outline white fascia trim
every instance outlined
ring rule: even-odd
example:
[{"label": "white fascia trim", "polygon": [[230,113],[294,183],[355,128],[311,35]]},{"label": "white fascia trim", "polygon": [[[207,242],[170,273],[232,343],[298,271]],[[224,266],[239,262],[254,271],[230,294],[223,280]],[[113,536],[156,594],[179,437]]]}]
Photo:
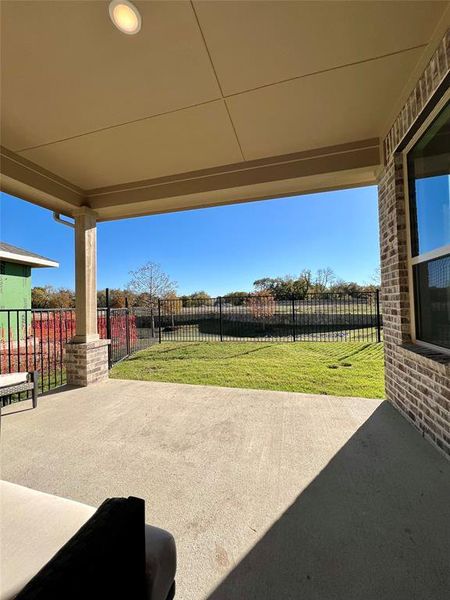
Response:
[{"label": "white fascia trim", "polygon": [[2,250],[0,250],[0,259],[5,260],[3,261],[18,263],[28,265],[34,267],[59,267],[59,263],[48,259],[33,257],[10,252]]}]

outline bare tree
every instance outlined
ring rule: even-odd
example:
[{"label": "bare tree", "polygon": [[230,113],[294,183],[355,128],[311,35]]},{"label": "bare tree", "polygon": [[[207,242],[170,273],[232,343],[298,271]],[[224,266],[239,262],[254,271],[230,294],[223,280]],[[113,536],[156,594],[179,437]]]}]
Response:
[{"label": "bare tree", "polygon": [[336,277],[333,270],[329,267],[326,267],[317,271],[314,283],[315,290],[318,292],[325,292],[331,285],[335,281]]},{"label": "bare tree", "polygon": [[381,286],[381,267],[379,266],[377,267],[376,267],[371,277],[371,281],[374,286],[379,287]]},{"label": "bare tree", "polygon": [[159,298],[163,298],[176,293],[177,283],[170,278],[161,268],[159,264],[149,261],[138,269],[129,273],[131,278],[128,284],[128,289],[139,295],[142,301],[143,305],[150,309],[151,319],[152,336],[154,336],[154,316]]},{"label": "bare tree", "polygon": [[306,296],[312,286],[312,274],[310,269],[305,268],[301,272],[297,280],[294,292],[302,298]]}]

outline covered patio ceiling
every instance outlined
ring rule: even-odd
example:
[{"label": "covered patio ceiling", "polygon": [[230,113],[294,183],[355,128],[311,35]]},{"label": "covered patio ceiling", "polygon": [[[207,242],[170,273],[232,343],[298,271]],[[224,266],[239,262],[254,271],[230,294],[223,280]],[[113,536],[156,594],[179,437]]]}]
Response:
[{"label": "covered patio ceiling", "polygon": [[143,20],[141,31],[135,37],[119,33],[108,17],[108,2],[1,1],[1,86],[2,190],[71,216],[78,206],[89,206],[104,220],[376,183],[381,157],[380,143],[411,89],[416,75],[421,71],[450,22],[449,2],[434,1],[348,2],[241,2],[135,1]]}]

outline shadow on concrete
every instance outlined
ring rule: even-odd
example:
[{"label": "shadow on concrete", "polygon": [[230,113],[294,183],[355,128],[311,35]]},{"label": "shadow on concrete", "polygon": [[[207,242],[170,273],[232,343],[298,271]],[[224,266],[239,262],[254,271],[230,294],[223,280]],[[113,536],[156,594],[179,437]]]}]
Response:
[{"label": "shadow on concrete", "polygon": [[39,397],[46,397],[62,393],[67,392],[78,389],[80,389],[80,386],[73,385],[69,384],[65,384],[61,386],[51,389],[40,394]]},{"label": "shadow on concrete", "polygon": [[446,600],[450,597],[450,464],[404,419],[385,401],[335,456],[315,479],[209,596],[208,600]]},{"label": "shadow on concrete", "polygon": [[39,410],[39,399],[59,394],[77,389],[80,387],[72,385],[66,384],[49,390],[42,393],[40,392],[38,396],[38,404],[36,408],[37,409],[33,409],[32,404],[32,400],[29,398],[27,398],[13,402],[10,404],[6,404],[1,407],[1,416],[8,416],[32,410]]},{"label": "shadow on concrete", "polygon": [[[23,401],[17,402],[10,405],[7,405],[0,407],[0,415],[3,417],[29,411],[34,409],[31,405],[31,400],[25,400]],[[17,406],[19,405],[25,405],[23,406]]]}]

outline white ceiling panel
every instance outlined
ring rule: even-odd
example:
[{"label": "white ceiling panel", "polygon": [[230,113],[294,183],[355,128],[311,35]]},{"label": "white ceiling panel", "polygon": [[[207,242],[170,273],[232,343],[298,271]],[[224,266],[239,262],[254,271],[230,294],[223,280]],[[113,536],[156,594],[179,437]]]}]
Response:
[{"label": "white ceiling panel", "polygon": [[282,1],[240,1],[195,2],[195,7],[225,96],[306,74],[372,58],[427,43],[440,16],[449,3],[434,1]]},{"label": "white ceiling panel", "polygon": [[115,28],[109,18],[108,2],[98,1],[2,1],[2,53],[1,60],[2,82],[2,143],[14,151],[62,139],[95,130],[193,105],[221,97],[190,2],[135,2],[142,15],[143,23],[141,32],[135,36],[124,35]]},{"label": "white ceiling panel", "polygon": [[221,100],[201,106],[114,128],[22,152],[20,155],[61,176],[84,189],[100,187],[136,181],[236,162],[243,160],[224,104]]},{"label": "white ceiling panel", "polygon": [[376,61],[299,79],[231,97],[227,101],[246,159],[250,160],[267,156],[283,154],[378,137],[386,112],[401,90],[403,73],[410,71],[418,57],[419,49]]}]

